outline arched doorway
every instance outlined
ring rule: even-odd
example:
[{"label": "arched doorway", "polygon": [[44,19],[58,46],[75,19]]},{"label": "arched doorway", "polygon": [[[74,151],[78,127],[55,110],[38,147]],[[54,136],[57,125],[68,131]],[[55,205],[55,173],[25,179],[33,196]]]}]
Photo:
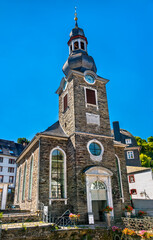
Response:
[{"label": "arched doorway", "polygon": [[[93,220],[96,221],[104,221],[104,216],[103,209],[108,205],[113,208],[112,192],[111,179],[111,178],[113,174],[111,171],[103,167],[97,166],[96,166],[88,168],[89,169],[85,171],[86,177],[86,182],[87,200],[88,216],[94,215],[93,216]],[[112,217],[114,217],[114,211],[111,212]]]},{"label": "arched doorway", "polygon": [[92,211],[94,216],[94,220],[97,221],[105,221],[104,211],[103,211],[104,209],[107,205],[107,189],[105,183],[101,181],[97,181],[96,179],[91,185],[91,191],[92,207]]}]

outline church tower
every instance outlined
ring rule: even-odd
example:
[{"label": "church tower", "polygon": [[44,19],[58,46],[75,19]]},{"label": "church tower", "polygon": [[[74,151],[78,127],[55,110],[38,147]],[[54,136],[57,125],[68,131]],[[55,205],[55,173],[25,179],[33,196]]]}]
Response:
[{"label": "church tower", "polygon": [[94,60],[91,56],[88,55],[87,48],[88,42],[83,30],[84,29],[79,28],[77,22],[77,17],[75,17],[75,28],[73,28],[70,34],[70,38],[68,42],[69,50],[69,56],[63,67],[63,71],[65,75],[61,82],[60,86],[57,91],[59,95],[59,120],[61,125],[65,132],[69,135],[75,132],[83,132],[99,134],[110,136],[110,126],[108,110],[107,102],[106,89],[105,85],[109,81],[101,77],[96,74],[97,70]]}]

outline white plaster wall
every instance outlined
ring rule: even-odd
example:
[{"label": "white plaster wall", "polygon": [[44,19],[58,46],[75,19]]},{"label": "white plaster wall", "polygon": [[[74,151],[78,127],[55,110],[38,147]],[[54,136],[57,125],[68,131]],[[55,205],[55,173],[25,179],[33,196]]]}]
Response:
[{"label": "white plaster wall", "polygon": [[[132,174],[130,174],[127,176],[134,175],[135,181],[136,182],[132,183],[129,182],[129,187],[130,191],[132,189],[136,189],[137,191],[137,195],[131,195],[132,197],[132,199],[153,199],[153,176],[152,171],[148,172],[144,172]],[[142,197],[140,194],[142,192],[144,192],[145,191],[149,198],[146,197],[144,193]],[[128,181],[129,181],[129,177],[128,176]]]},{"label": "white plaster wall", "polygon": [[[14,176],[14,180],[13,184],[9,184],[11,188],[12,187],[15,187],[15,183],[16,169],[16,163],[14,164],[9,164],[9,159],[15,159],[16,161],[16,157],[10,156],[8,156],[0,155],[0,157],[3,157],[3,163],[0,162],[0,166],[4,167],[3,168],[1,173],[0,171],[0,175],[3,175],[3,183],[9,183],[9,176]],[[13,167],[14,169],[14,173],[12,173],[8,172],[8,167]]]}]

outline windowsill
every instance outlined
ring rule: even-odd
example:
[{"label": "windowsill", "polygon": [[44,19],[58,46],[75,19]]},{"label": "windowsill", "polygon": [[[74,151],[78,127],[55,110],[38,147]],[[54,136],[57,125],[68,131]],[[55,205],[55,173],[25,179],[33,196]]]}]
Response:
[{"label": "windowsill", "polygon": [[49,198],[49,200],[54,201],[62,201],[69,200],[66,198],[60,198],[62,199],[56,198],[57,199],[53,198]]},{"label": "windowsill", "polygon": [[98,105],[94,104],[86,103],[86,107],[90,107],[91,106],[97,108],[97,110],[99,110],[98,107]]}]

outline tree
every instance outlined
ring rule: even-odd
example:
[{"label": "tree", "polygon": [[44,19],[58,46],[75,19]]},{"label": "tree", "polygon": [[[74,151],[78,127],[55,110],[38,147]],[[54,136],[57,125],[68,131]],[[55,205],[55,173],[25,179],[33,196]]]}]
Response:
[{"label": "tree", "polygon": [[30,141],[28,139],[24,138],[18,138],[17,141],[17,143],[24,145],[24,144],[27,145]]},{"label": "tree", "polygon": [[142,153],[140,155],[141,165],[144,167],[150,167],[151,165],[151,158],[146,155]]},{"label": "tree", "polygon": [[147,167],[151,167],[149,166],[153,167],[153,136],[150,136],[147,140],[147,141],[144,139],[139,138],[141,137],[135,137],[136,140],[138,145],[141,146],[140,157],[141,162],[142,166]]}]

